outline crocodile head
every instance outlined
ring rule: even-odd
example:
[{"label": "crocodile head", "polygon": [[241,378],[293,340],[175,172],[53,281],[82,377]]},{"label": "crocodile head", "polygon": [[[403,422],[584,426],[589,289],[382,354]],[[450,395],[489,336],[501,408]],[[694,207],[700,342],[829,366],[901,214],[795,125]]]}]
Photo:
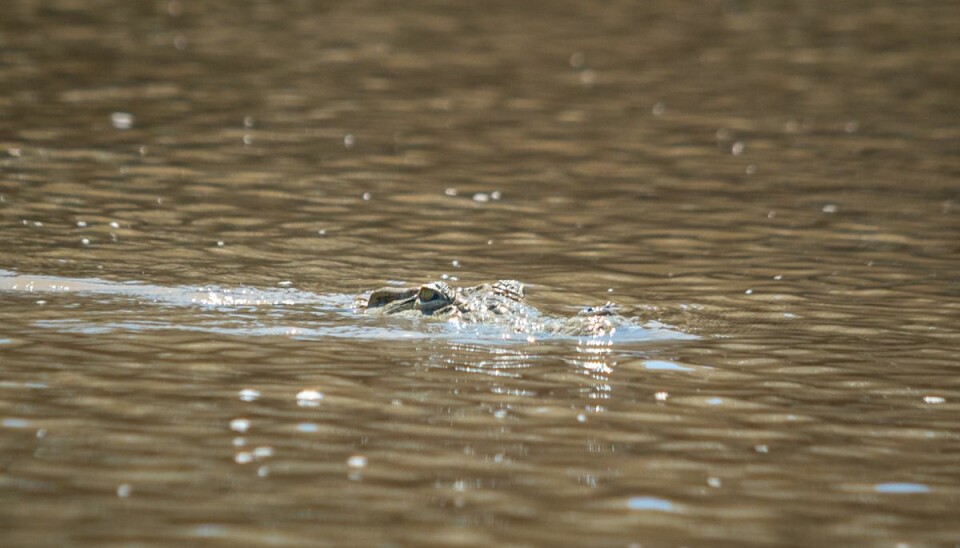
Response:
[{"label": "crocodile head", "polygon": [[441,281],[436,281],[416,287],[403,288],[387,287],[372,291],[366,302],[360,302],[359,307],[369,312],[386,315],[407,312],[415,312],[425,315],[441,314],[446,311],[450,311],[457,301],[458,293],[447,284]]},{"label": "crocodile head", "polygon": [[436,319],[454,321],[461,324],[477,324],[498,325],[515,332],[544,333],[581,337],[605,336],[611,335],[620,327],[636,325],[632,319],[620,316],[615,305],[609,302],[601,306],[586,307],[573,317],[549,317],[524,303],[525,285],[515,280],[499,280],[493,283],[470,287],[454,288],[441,280],[413,287],[386,287],[372,291],[367,297],[357,297],[356,304],[358,310],[371,315],[427,316]]}]

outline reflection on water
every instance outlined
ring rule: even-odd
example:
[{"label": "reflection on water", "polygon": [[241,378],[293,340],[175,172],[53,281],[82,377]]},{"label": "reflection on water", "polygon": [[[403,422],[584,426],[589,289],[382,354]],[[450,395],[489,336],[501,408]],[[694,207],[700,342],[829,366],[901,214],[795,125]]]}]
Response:
[{"label": "reflection on water", "polygon": [[[956,383],[960,305],[958,286],[960,13],[954,2],[608,2],[362,3],[19,0],[3,5],[0,27],[0,517],[4,546],[220,543],[284,545],[939,546],[958,542],[960,384]],[[391,282],[420,283],[445,277],[465,286],[507,277],[525,281],[533,304],[547,317],[571,317],[582,307],[612,301],[639,326],[594,339],[523,333],[353,314],[351,296]]]},{"label": "reflection on water", "polygon": [[[442,348],[434,346],[420,349],[425,355],[424,365],[445,368],[451,367],[458,371],[494,376],[501,376],[519,378],[524,368],[529,367],[532,362],[538,359],[537,355],[526,351],[522,347],[508,346],[483,346],[475,344],[455,342]],[[516,395],[523,395],[522,391]]]},{"label": "reflection on water", "polygon": [[628,507],[632,510],[641,510],[670,512],[675,511],[674,505],[670,501],[653,497],[631,497],[627,503]]},{"label": "reflection on water", "polygon": [[645,368],[651,370],[683,371],[693,371],[694,369],[688,366],[683,365],[668,361],[660,360],[646,360],[642,362]]},{"label": "reflection on water", "polygon": [[880,493],[900,493],[904,494],[913,493],[927,493],[930,489],[926,485],[913,483],[886,483],[874,485],[874,491]]},{"label": "reflection on water", "polygon": [[[577,357],[571,361],[580,371],[584,375],[593,381],[589,387],[585,388],[589,398],[599,400],[609,399],[612,388],[609,382],[609,375],[613,373],[616,363],[611,341],[600,339],[587,339],[580,342],[575,348]],[[604,410],[603,406],[598,402],[593,405],[594,412],[600,412]]]}]

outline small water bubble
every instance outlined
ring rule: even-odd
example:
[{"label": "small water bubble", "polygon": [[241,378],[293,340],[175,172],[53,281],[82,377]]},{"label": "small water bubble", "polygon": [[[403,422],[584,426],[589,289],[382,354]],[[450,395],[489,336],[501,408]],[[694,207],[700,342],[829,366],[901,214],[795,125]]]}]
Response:
[{"label": "small water bubble", "polygon": [[753,293],[753,289],[748,289],[743,292],[747,295],[752,295]]},{"label": "small water bubble", "polygon": [[230,428],[235,431],[243,433],[247,431],[250,427],[251,423],[248,419],[238,418],[234,419],[230,422]]},{"label": "small water bubble", "polygon": [[44,226],[43,222],[39,221],[36,221],[33,223],[35,227],[42,227]]},{"label": "small water bubble", "polygon": [[253,455],[249,452],[239,452],[235,455],[234,459],[237,464],[247,464],[253,462]]},{"label": "small water bubble", "polygon": [[443,280],[447,280],[451,277],[448,274],[444,273],[440,275],[440,279]]},{"label": "small water bubble", "polygon": [[366,456],[360,455],[354,455],[347,458],[347,463],[348,467],[355,469],[359,469],[366,468],[368,464],[368,460]]},{"label": "small water bubble", "polygon": [[762,445],[756,445],[753,449],[758,453],[769,453],[769,447],[766,445],[760,444]]},{"label": "small water bubble", "polygon": [[296,427],[297,431],[305,433],[315,433],[319,431],[318,425],[314,423],[298,423]]},{"label": "small water bubble", "polygon": [[260,398],[261,394],[258,390],[254,389],[243,389],[239,391],[238,396],[240,400],[249,402],[254,401]]},{"label": "small water bubble", "polygon": [[569,63],[572,68],[578,69],[584,66],[585,60],[585,53],[577,51],[572,54],[569,59]]},{"label": "small water bubble", "polygon": [[499,191],[495,191],[491,192],[490,197],[493,200],[500,200],[503,194]]},{"label": "small water bubble", "polygon": [[458,192],[457,189],[453,188],[447,188],[444,192],[445,196],[453,197],[457,196]]},{"label": "small water bubble", "polygon": [[90,245],[91,241],[90,239],[86,238],[82,238],[80,241],[81,244],[85,246]]},{"label": "small water bubble", "polygon": [[491,240],[487,240],[487,242],[486,242],[488,246],[492,246],[494,244],[494,240],[490,239]]},{"label": "small water bubble", "polygon": [[131,113],[123,112],[113,112],[110,116],[111,122],[114,127],[121,130],[126,130],[133,127],[134,119],[133,115]]},{"label": "small water bubble", "polygon": [[296,396],[297,405],[303,407],[316,407],[320,405],[320,401],[325,397],[322,393],[316,390],[310,389],[300,391]]},{"label": "small water bubble", "polygon": [[494,417],[500,420],[504,419],[508,416],[508,412],[504,409],[499,409],[493,413]]},{"label": "small water bubble", "polygon": [[924,396],[923,401],[928,404],[935,404],[933,405],[945,403],[945,398],[938,396]]},{"label": "small water bubble", "polygon": [[14,157],[21,157],[22,155],[22,150],[23,149],[19,148],[12,147],[7,149],[8,154],[9,154]]},{"label": "small water bubble", "polygon": [[246,440],[243,436],[238,436],[233,438],[232,443],[234,447],[242,447],[246,445]]},{"label": "small water bubble", "polygon": [[258,468],[258,469],[257,473],[259,477],[267,477],[270,473],[270,469],[267,465],[263,465]]},{"label": "small water bubble", "polygon": [[472,196],[473,201],[483,203],[487,202],[491,199],[490,198],[489,194],[485,193],[476,193]]},{"label": "small water bubble", "polygon": [[458,260],[453,260],[452,262],[451,260],[451,265],[455,268],[459,268],[460,266],[460,261]]},{"label": "small water bubble", "polygon": [[38,305],[43,305],[47,304],[47,301],[45,300],[37,300],[36,303]]},{"label": "small water bubble", "polygon": [[113,228],[118,229],[120,228],[120,224],[116,221],[112,221],[108,224]]},{"label": "small water bubble", "polygon": [[757,170],[757,166],[755,164],[751,164],[747,166],[746,165],[745,172],[746,174],[751,175],[755,174]]},{"label": "small water bubble", "polygon": [[745,148],[745,144],[741,141],[737,141],[732,145],[731,149],[731,153],[735,156],[739,156],[743,153]]},{"label": "small water bubble", "polygon": [[366,201],[368,201],[371,199],[372,195],[370,192],[366,192],[362,194],[362,199]]},{"label": "small water bubble", "polygon": [[532,335],[528,335],[526,338],[526,342],[533,344],[533,343],[537,342],[537,339]]},{"label": "small water bubble", "polygon": [[775,275],[773,278],[773,279],[778,281],[783,279],[783,275]]},{"label": "small water bubble", "polygon": [[346,134],[343,139],[344,147],[350,149],[354,147],[356,142],[355,138],[353,134]]},{"label": "small water bubble", "polygon": [[669,393],[664,391],[660,391],[655,393],[655,400],[658,401],[666,401],[669,397]]},{"label": "small water bubble", "polygon": [[120,484],[116,490],[117,496],[121,498],[125,498],[129,497],[132,492],[132,487],[128,484]]},{"label": "small water bubble", "polygon": [[148,147],[144,146],[140,146],[138,150],[140,156],[146,156],[148,153]]},{"label": "small water bubble", "polygon": [[587,421],[587,417],[585,414],[581,413],[579,414],[578,414],[576,418],[578,422],[583,423],[585,423]]},{"label": "small water bubble", "polygon": [[225,246],[225,242],[222,240],[218,240],[216,243],[217,246],[219,247],[223,247]]},{"label": "small water bubble", "polygon": [[268,458],[273,456],[274,452],[273,448],[268,446],[261,446],[254,449],[253,454],[257,459],[263,459]]},{"label": "small water bubble", "polygon": [[41,439],[45,438],[47,433],[47,431],[46,430],[41,428],[37,430],[36,434],[36,438]]},{"label": "small water bubble", "polygon": [[827,204],[823,206],[822,210],[824,213],[828,213],[832,214],[837,212],[839,208],[838,205],[834,204]]},{"label": "small water bubble", "polygon": [[249,134],[244,134],[242,141],[245,146],[251,146],[253,142],[253,136]]},{"label": "small water bubble", "polygon": [[246,128],[253,128],[255,124],[255,119],[251,116],[245,116],[243,119],[243,126]]},{"label": "small water bubble", "polygon": [[707,480],[707,484],[711,487],[715,488],[719,488],[722,486],[722,482],[720,478],[714,477],[708,477]]}]

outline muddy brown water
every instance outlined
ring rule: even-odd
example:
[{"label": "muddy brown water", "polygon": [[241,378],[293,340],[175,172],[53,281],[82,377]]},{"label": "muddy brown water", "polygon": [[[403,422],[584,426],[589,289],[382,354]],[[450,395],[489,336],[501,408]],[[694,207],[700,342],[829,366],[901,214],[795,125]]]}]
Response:
[{"label": "muddy brown water", "polygon": [[[673,2],[233,2],[12,1],[0,11],[0,535],[3,545],[231,545],[952,546],[960,542],[960,45],[956,2]],[[561,316],[610,300],[628,314],[669,327],[618,338],[504,338],[434,323],[360,317],[350,310],[352,295],[389,283],[420,283],[443,276],[464,285],[511,277],[527,283],[529,301],[545,314]]]}]

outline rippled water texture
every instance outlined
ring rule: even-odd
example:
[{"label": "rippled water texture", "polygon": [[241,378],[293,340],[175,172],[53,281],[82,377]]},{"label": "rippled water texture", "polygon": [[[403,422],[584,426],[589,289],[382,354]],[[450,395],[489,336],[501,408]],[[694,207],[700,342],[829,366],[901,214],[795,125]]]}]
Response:
[{"label": "rippled water texture", "polygon": [[[231,545],[952,546],[960,541],[960,36],[956,1],[441,2],[325,2],[13,0],[0,8],[0,545]],[[527,284],[529,304],[553,318],[611,301],[645,328],[612,337],[526,337],[400,318],[369,318],[352,310],[353,295],[389,284],[417,284],[443,277],[456,286],[514,278]]]}]

